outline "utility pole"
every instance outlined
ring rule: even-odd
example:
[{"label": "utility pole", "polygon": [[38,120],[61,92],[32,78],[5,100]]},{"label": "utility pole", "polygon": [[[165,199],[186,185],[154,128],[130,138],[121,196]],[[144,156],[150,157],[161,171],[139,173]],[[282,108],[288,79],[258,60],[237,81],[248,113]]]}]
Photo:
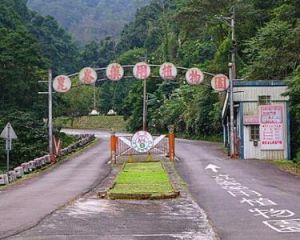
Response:
[{"label": "utility pole", "polygon": [[230,124],[229,123],[230,132],[229,136],[230,135],[229,139],[230,145],[230,155],[233,159],[235,156],[235,143],[234,122],[234,111],[233,90],[233,80],[236,79],[236,48],[235,25],[235,8],[233,5],[231,8],[231,16],[229,17],[220,16],[216,16],[217,19],[223,21],[226,25],[230,27],[231,31],[231,41],[232,45],[231,54],[231,62],[228,63],[229,71],[229,78],[230,82],[229,93],[230,115],[230,120],[229,118]]},{"label": "utility pole", "polygon": [[235,8],[233,5],[232,9],[231,24],[231,32],[232,50],[231,56],[232,68],[232,79],[236,79],[236,48],[236,44],[235,27]]},{"label": "utility pole", "polygon": [[49,146],[49,154],[52,160],[53,152],[53,131],[52,114],[52,71],[50,68],[48,71],[48,128]]},{"label": "utility pole", "polygon": [[233,80],[236,79],[236,60],[235,62],[236,56],[236,48],[235,29],[235,8],[233,5],[232,10],[232,14],[230,18],[231,22],[230,24],[231,28],[231,36],[232,46],[231,59],[231,63],[228,64],[229,68],[230,88],[230,154],[231,158],[235,158],[235,139],[234,134],[235,136],[234,129],[234,110],[233,91]]}]

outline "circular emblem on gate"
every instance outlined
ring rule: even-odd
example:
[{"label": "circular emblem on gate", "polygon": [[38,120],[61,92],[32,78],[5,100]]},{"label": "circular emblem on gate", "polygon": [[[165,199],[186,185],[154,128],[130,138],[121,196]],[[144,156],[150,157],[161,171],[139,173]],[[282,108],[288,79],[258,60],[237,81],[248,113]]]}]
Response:
[{"label": "circular emblem on gate", "polygon": [[135,133],[132,139],[131,144],[134,150],[135,150],[140,153],[144,153],[149,151],[153,146],[154,145],[154,141],[152,135],[149,133],[145,131],[140,131],[136,133]]},{"label": "circular emblem on gate", "polygon": [[80,71],[79,75],[79,79],[81,83],[86,84],[93,84],[95,83],[97,79],[97,75],[96,71],[93,68],[87,67],[85,68],[84,68]]},{"label": "circular emblem on gate", "polygon": [[200,69],[196,68],[193,68],[189,69],[186,73],[186,82],[187,80],[188,84],[193,85],[197,85],[201,84],[204,80],[204,75],[202,71]]},{"label": "circular emblem on gate", "polygon": [[229,80],[227,76],[223,74],[216,74],[218,75],[214,76],[211,82],[211,85],[214,90],[219,92],[224,91],[226,91],[229,87]]},{"label": "circular emblem on gate", "polygon": [[53,87],[55,91],[60,93],[64,93],[68,92],[71,88],[72,83],[71,82],[70,78],[67,76],[64,75],[60,75],[56,77],[55,78],[53,82]]},{"label": "circular emblem on gate", "polygon": [[149,77],[151,73],[151,69],[149,65],[148,64],[144,62],[140,62],[135,65],[133,69],[133,73],[134,77],[141,80],[145,80]]},{"label": "circular emblem on gate", "polygon": [[174,80],[176,78],[177,74],[177,70],[176,66],[172,63],[169,63],[168,62],[164,63],[164,64],[160,66],[160,75],[162,79],[167,80]]},{"label": "circular emblem on gate", "polygon": [[122,79],[124,75],[124,70],[122,66],[120,64],[116,63],[113,63],[109,65],[106,70],[106,74],[107,78],[111,80],[112,81],[118,81]]}]

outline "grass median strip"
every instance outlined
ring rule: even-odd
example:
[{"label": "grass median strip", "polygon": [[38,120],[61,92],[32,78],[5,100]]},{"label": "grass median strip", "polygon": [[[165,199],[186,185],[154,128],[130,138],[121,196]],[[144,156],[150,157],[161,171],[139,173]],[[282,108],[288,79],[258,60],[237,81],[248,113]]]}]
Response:
[{"label": "grass median strip", "polygon": [[178,196],[178,192],[175,191],[170,182],[169,177],[162,165],[161,162],[145,162],[141,163],[126,163],[124,167],[117,177],[114,183],[113,188],[109,190],[108,195],[110,199],[154,199],[169,198]]}]

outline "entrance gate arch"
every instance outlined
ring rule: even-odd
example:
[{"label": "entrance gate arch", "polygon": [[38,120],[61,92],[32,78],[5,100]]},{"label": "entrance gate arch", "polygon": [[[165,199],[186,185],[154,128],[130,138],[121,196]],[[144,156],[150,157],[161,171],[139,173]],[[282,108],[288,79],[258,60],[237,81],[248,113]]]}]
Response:
[{"label": "entrance gate arch", "polygon": [[[172,81],[176,79],[179,70],[181,71],[185,71],[185,81],[190,85],[205,85],[204,81],[205,75],[212,77],[211,84],[212,88],[219,92],[228,90],[229,84],[229,80],[227,76],[222,74],[214,74],[202,71],[198,68],[192,67],[194,68],[177,67],[173,64],[168,62],[161,65],[153,64],[149,64],[144,62],[140,62],[135,65],[121,65],[117,63],[113,63],[104,68],[93,68],[87,67],[76,73],[65,75],[60,75],[52,79],[52,71],[49,70],[48,84],[49,106],[49,154],[53,156],[52,137],[52,87],[56,92],[63,93],[68,92],[72,87],[70,77],[79,76],[80,84],[91,85],[103,81],[109,80],[114,81],[118,81],[124,78],[136,78],[144,81],[144,98],[143,121],[143,129],[145,132],[146,112],[146,82],[151,75],[151,68],[159,68],[160,77],[166,81]],[[175,155],[175,137],[173,129],[167,137],[165,134],[154,138],[155,145],[148,152],[148,153],[168,155],[173,162]],[[117,156],[121,156],[127,154],[138,154],[132,148],[131,144],[132,136],[117,136],[113,134],[111,138],[111,146],[112,162],[116,162]],[[124,68],[133,68],[133,75],[125,76]],[[106,71],[106,78],[98,79],[98,71]]]}]

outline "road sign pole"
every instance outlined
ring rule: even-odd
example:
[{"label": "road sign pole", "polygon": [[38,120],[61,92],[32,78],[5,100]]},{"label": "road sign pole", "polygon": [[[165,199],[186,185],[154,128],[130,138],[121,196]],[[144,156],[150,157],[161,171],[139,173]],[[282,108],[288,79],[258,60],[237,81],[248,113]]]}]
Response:
[{"label": "road sign pole", "polygon": [[7,172],[9,172],[10,166],[9,168],[10,158],[10,153],[9,153],[12,148],[12,139],[17,139],[17,136],[13,128],[10,123],[7,123],[7,124],[0,135],[1,138],[5,139],[5,148],[7,159]]},{"label": "road sign pole", "polygon": [[7,157],[7,174],[9,171],[10,157],[9,152],[11,150],[8,150],[6,151]]},{"label": "road sign pole", "polygon": [[9,161],[10,163],[9,159],[10,161],[9,157],[10,158],[9,154],[11,143],[10,144],[11,138],[10,134],[11,128],[10,124],[8,124],[7,129],[7,136],[6,143],[7,147],[6,145],[7,159],[7,174],[9,171]]}]

